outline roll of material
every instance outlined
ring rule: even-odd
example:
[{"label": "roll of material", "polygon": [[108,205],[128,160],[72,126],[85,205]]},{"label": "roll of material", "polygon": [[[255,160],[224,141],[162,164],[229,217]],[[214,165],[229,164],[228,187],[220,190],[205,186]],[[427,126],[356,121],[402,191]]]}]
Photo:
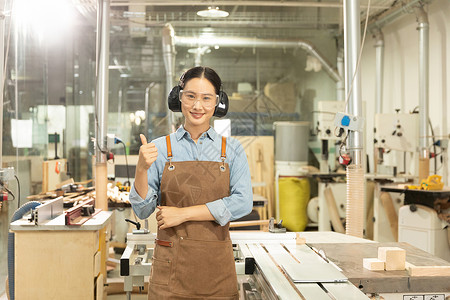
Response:
[{"label": "roll of material", "polygon": [[310,193],[310,189],[309,182],[307,178],[288,177],[279,179],[279,196],[280,218],[283,222],[283,226],[290,231],[303,231],[306,227],[308,223],[307,209]]},{"label": "roll of material", "polygon": [[318,218],[319,202],[319,198],[317,197],[315,197],[309,200],[307,207],[307,215],[309,219],[310,220],[315,223],[318,223]]}]

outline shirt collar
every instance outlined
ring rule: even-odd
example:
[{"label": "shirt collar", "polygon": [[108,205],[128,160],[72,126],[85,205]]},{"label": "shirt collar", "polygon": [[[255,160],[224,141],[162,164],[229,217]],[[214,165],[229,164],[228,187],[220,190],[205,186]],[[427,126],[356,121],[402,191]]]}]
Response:
[{"label": "shirt collar", "polygon": [[[182,124],[177,130],[175,134],[177,139],[177,141],[181,140],[184,136],[188,134],[188,131],[185,130]],[[213,141],[217,138],[218,135],[214,128],[210,126],[210,128],[206,131],[206,135]]]}]

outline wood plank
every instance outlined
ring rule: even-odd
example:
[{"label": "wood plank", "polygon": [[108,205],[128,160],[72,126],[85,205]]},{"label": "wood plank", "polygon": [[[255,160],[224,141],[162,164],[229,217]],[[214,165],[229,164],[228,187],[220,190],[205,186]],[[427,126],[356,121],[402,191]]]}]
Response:
[{"label": "wood plank", "polygon": [[242,227],[246,226],[263,225],[269,225],[269,220],[254,220],[252,221],[246,221],[230,222],[229,227]]},{"label": "wood plank", "polygon": [[67,178],[66,174],[67,168],[67,159],[58,159],[56,160],[52,160],[44,161],[42,164],[43,179],[42,184],[42,192],[45,192],[57,189],[57,184],[63,180],[63,176]]},{"label": "wood plank", "polygon": [[257,183],[265,183],[265,185],[256,187],[253,188],[253,192],[262,196],[268,199],[267,210],[267,214],[262,213],[262,217],[270,218],[275,216],[274,183],[274,140],[273,136],[232,136],[240,141],[246,153],[251,175],[252,182]]},{"label": "wood plank", "polygon": [[380,271],[385,270],[385,262],[377,258],[363,258],[363,267],[366,269],[373,271]]},{"label": "wood plank", "polygon": [[332,191],[330,187],[327,187],[324,191],[325,198],[327,203],[327,206],[329,210],[330,218],[332,224],[335,231],[339,233],[345,233],[345,229],[341,221],[339,214],[334,196]]},{"label": "wood plank", "polygon": [[382,293],[439,292],[446,292],[450,290],[450,276],[438,276],[420,277],[410,276],[406,270],[400,271],[371,271],[363,268],[363,258],[368,257],[377,257],[378,247],[399,247],[406,250],[406,261],[418,266],[450,266],[450,262],[445,261],[422,250],[414,247],[406,243],[352,243],[348,244],[342,243],[325,243],[317,244],[315,243],[311,246],[324,250],[329,260],[333,261],[336,265],[342,269],[345,276],[356,286],[361,286],[361,290],[365,293]]},{"label": "wood plank", "polygon": [[405,265],[406,253],[404,249],[397,247],[379,247],[378,250],[378,259],[385,262],[385,271],[401,270],[405,270]]},{"label": "wood plank", "polygon": [[393,199],[391,198],[390,194],[386,192],[382,192],[379,197],[381,202],[389,221],[391,231],[395,241],[398,241],[398,217],[393,203]]},{"label": "wood plank", "polygon": [[410,276],[450,276],[450,266],[416,266],[410,263],[406,262],[406,268]]}]

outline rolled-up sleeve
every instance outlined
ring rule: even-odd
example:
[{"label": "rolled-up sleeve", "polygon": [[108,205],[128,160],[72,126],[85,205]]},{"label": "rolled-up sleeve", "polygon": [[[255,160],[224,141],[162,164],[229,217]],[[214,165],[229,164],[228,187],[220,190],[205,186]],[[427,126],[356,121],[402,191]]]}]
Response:
[{"label": "rolled-up sleeve", "polygon": [[207,203],[206,205],[218,224],[222,226],[226,225],[230,221],[238,219],[250,213],[253,206],[253,198],[251,182],[251,177],[246,155],[244,150],[239,141],[230,138],[227,147],[227,157],[231,157],[229,164],[230,166],[230,196]]},{"label": "rolled-up sleeve", "polygon": [[148,181],[148,192],[144,200],[137,192],[133,183],[130,193],[129,199],[133,209],[137,216],[141,219],[145,219],[149,217],[155,210],[158,203],[159,193],[159,177],[157,167],[155,161],[149,169],[147,173]]}]

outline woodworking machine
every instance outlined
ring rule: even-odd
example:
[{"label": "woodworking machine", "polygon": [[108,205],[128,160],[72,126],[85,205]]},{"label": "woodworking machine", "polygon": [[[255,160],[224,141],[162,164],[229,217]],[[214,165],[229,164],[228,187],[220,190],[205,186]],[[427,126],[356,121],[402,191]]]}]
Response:
[{"label": "woodworking machine", "polygon": [[231,237],[234,245],[236,261],[236,269],[239,281],[243,282],[241,294],[241,299],[278,299],[333,299],[337,300],[360,299],[368,299],[368,297],[352,284],[336,265],[332,261],[328,260],[324,252],[304,243],[297,245],[297,237],[295,232],[281,233],[238,233],[232,232]]},{"label": "woodworking machine", "polygon": [[[443,275],[420,277],[409,274],[407,270],[397,271],[370,271],[363,268],[363,258],[377,257],[378,246],[397,246],[406,250],[406,260],[414,266],[434,265],[443,272],[450,270],[450,264],[421,250],[404,243],[383,244],[334,232],[303,232],[299,234],[294,232],[231,231],[230,235],[233,245],[237,275],[240,286],[240,300],[261,299],[273,300],[278,299],[293,300],[297,299],[310,300],[351,300],[374,299],[397,300],[424,299],[445,300],[450,296],[450,275]],[[125,276],[124,289],[127,293],[128,300],[130,300],[133,286],[144,287],[144,277],[150,274],[155,235],[137,225],[137,230],[128,234],[127,247],[121,258],[121,275]]]},{"label": "woodworking machine", "polygon": [[136,229],[131,232],[133,233],[127,233],[127,246],[120,259],[120,275],[124,277],[124,290],[127,296],[127,300],[131,300],[131,294],[133,290],[133,286],[138,286],[140,291],[144,289],[144,281],[145,277],[150,275],[151,265],[151,259],[153,255],[154,243],[156,236],[148,230],[148,222],[146,219],[144,229],[140,229],[140,223],[126,219],[126,221],[136,225]]}]

